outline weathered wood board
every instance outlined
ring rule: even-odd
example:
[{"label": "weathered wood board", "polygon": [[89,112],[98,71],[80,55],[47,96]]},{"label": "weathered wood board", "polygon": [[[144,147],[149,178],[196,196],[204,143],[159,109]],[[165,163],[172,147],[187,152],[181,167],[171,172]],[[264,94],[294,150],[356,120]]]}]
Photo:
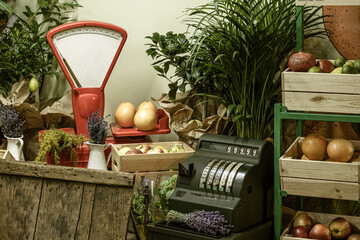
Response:
[{"label": "weathered wood board", "polygon": [[57,166],[44,165],[26,162],[20,162],[1,160],[0,167],[0,239],[103,239],[126,239],[127,228],[132,198],[134,175],[130,173],[126,173]]}]

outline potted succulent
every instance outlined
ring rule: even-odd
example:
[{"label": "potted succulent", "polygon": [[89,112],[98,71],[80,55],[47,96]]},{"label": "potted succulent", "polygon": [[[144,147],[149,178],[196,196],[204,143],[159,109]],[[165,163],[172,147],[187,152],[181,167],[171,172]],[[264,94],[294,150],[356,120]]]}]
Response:
[{"label": "potted succulent", "polygon": [[20,161],[25,161],[23,151],[23,147],[24,143],[22,139],[23,137],[23,125],[25,122],[21,117],[19,112],[15,110],[12,104],[8,105],[5,105],[0,102],[0,120],[2,125],[1,128],[4,135],[7,140],[7,150],[11,153],[15,160]]},{"label": "potted succulent", "polygon": [[42,131],[39,132],[40,145],[40,149],[35,161],[39,163],[44,163],[60,165],[65,166],[76,166],[78,159],[76,149],[82,145],[85,136],[70,133],[63,130],[53,128],[48,130]]},{"label": "potted succulent", "polygon": [[90,149],[89,160],[87,168],[90,169],[107,170],[107,163],[104,151],[108,146],[105,142],[107,134],[108,124],[105,120],[101,113],[101,108],[95,112],[88,116],[88,120],[87,127],[89,134],[89,141],[85,142]]}]

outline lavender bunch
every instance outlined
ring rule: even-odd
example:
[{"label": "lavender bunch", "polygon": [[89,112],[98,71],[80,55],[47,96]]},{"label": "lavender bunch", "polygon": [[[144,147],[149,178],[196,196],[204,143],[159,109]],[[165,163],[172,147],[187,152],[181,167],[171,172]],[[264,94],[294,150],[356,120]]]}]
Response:
[{"label": "lavender bunch", "polygon": [[168,223],[185,223],[189,227],[198,231],[213,235],[221,234],[226,235],[231,232],[230,227],[231,227],[227,222],[223,215],[221,215],[219,211],[196,211],[186,214],[185,214],[172,210],[171,209],[167,215],[166,219]]},{"label": "lavender bunch", "polygon": [[[89,134],[90,142],[97,144],[105,144],[105,141],[107,133],[108,123],[105,119],[100,113],[101,108],[100,108],[95,112],[88,116],[88,120],[87,127]],[[107,118],[109,115],[105,117]]]},{"label": "lavender bunch", "polygon": [[14,109],[12,104],[8,105],[5,105],[0,102],[0,108],[1,106],[0,115],[0,119],[2,126],[2,130],[3,134],[7,137],[13,138],[17,138],[23,136],[23,124],[26,122],[20,117],[20,113]]}]

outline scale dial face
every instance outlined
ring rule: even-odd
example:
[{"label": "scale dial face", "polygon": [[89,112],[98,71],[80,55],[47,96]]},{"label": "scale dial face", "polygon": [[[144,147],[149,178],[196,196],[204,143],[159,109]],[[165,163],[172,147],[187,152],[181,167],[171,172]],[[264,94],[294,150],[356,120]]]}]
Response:
[{"label": "scale dial face", "polygon": [[[52,35],[52,40],[55,47],[70,74],[75,86],[78,87],[100,87],[105,79],[117,51],[123,39],[123,35],[119,32],[108,28],[84,25],[84,26],[75,27],[57,32]],[[75,81],[73,75],[75,75],[80,85]]]}]

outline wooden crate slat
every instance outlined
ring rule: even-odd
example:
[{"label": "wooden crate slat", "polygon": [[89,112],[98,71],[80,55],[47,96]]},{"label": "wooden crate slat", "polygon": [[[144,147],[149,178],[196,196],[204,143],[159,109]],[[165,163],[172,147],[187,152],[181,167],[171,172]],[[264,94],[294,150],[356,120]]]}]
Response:
[{"label": "wooden crate slat", "polygon": [[92,213],[93,205],[94,198],[96,185],[92,184],[84,183],[84,185],[81,202],[80,205],[80,211],[78,224],[77,224],[75,237],[74,239],[78,240],[85,239],[89,239],[89,226],[91,226]]},{"label": "wooden crate slat", "polygon": [[25,178],[20,176],[0,175],[0,239],[33,239],[37,216],[37,212],[39,204],[42,185],[42,179],[30,178]]},{"label": "wooden crate slat", "polygon": [[286,72],[282,72],[282,90],[285,91],[315,92],[330,93],[336,93],[351,94],[360,95],[360,74],[339,74],[321,73],[323,74],[315,73],[293,72],[284,71]]},{"label": "wooden crate slat", "polygon": [[321,180],[311,179],[291,178],[287,177],[281,177],[281,189],[285,191],[290,195],[307,196],[311,197],[328,198],[348,200],[357,201],[359,198],[359,184],[357,183],[344,182],[332,181]]},{"label": "wooden crate slat", "polygon": [[310,6],[334,6],[359,5],[359,1],[357,0],[296,0],[296,2],[295,2],[297,6],[305,6],[303,5]]},{"label": "wooden crate slat", "polygon": [[38,164],[30,162],[23,162],[9,161],[3,160],[5,161],[0,161],[0,174],[16,175],[42,178],[46,178],[71,181],[83,182],[99,184],[103,184],[121,186],[133,186],[134,175],[130,173],[124,173],[120,174],[116,172],[111,171],[107,171],[87,169],[80,168],[66,167],[51,165]]},{"label": "wooden crate slat", "polygon": [[360,95],[344,94],[317,93],[300,92],[282,92],[282,104],[287,107],[288,110],[295,111],[325,112],[330,113],[349,113],[360,114]]},{"label": "wooden crate slat", "polygon": [[[128,222],[130,214],[130,208],[125,209],[121,206],[130,206],[132,200],[133,188],[123,188],[119,189],[112,186],[107,186],[97,185],[93,208],[92,217],[92,222],[91,226],[89,239],[97,240],[98,239],[126,239],[127,230]],[[111,204],[105,200],[107,199],[111,199]],[[108,211],[104,211],[105,208]],[[108,224],[104,224],[105,221]]]}]

